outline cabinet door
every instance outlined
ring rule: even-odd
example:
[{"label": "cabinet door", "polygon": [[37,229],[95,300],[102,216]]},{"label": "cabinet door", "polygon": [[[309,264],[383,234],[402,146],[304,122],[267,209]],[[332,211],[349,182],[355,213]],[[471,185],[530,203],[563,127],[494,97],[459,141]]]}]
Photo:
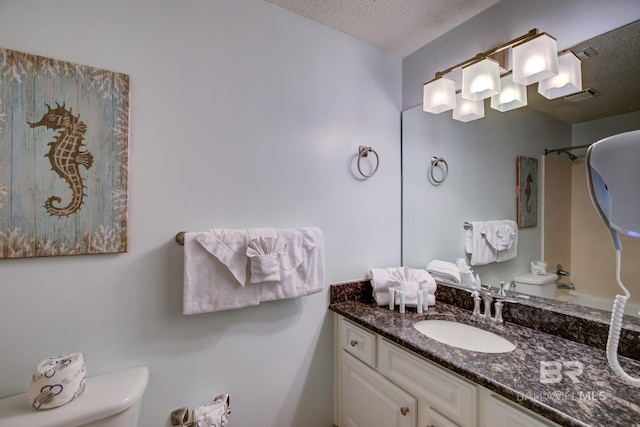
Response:
[{"label": "cabinet door", "polygon": [[[434,408],[452,422],[465,427],[475,427],[477,423],[477,386],[429,362],[411,354],[407,351],[381,338],[378,342],[378,370],[386,377],[403,388],[423,402]],[[424,427],[423,409],[421,404],[420,411],[420,427]]]},{"label": "cabinet door", "polygon": [[546,427],[556,426],[558,425],[550,421],[546,420],[524,408],[519,408],[514,405],[504,401],[487,390],[483,390],[481,394],[481,418],[480,427]]},{"label": "cabinet door", "polygon": [[450,420],[446,417],[431,407],[424,408],[426,405],[419,403],[420,420],[419,421],[421,426],[432,427],[460,427],[459,425]]},{"label": "cabinet door", "polygon": [[416,399],[346,352],[342,350],[341,359],[341,410],[340,427],[417,427],[417,403]]}]

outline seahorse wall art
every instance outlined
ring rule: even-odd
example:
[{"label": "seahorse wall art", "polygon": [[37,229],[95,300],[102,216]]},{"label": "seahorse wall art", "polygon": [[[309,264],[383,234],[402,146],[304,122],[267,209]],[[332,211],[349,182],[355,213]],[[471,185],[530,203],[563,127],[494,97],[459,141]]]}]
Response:
[{"label": "seahorse wall art", "polygon": [[93,157],[90,152],[80,150],[84,145],[84,140],[87,128],[84,122],[80,121],[80,115],[74,116],[71,107],[68,111],[65,107],[65,103],[61,106],[56,101],[56,108],[52,109],[49,105],[45,104],[48,110],[37,123],[27,122],[31,128],[42,126],[59,132],[49,144],[51,150],[45,155],[49,160],[53,171],[57,173],[59,177],[66,181],[72,192],[72,198],[66,206],[58,206],[63,200],[59,197],[54,195],[47,199],[44,206],[50,215],[59,217],[72,215],[81,208],[85,196],[84,189],[84,181],[80,174],[80,166],[89,169],[93,163]]},{"label": "seahorse wall art", "polygon": [[0,47],[0,259],[18,258],[123,253],[128,251],[128,205],[130,78],[127,74],[17,51]]}]

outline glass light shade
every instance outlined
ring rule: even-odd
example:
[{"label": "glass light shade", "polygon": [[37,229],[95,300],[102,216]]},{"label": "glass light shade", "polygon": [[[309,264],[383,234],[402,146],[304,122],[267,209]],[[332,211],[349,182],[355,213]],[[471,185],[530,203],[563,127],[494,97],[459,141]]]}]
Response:
[{"label": "glass light shade", "polygon": [[487,58],[463,68],[462,73],[462,98],[473,101],[477,101],[485,99],[500,92],[500,79],[499,64],[491,59]]},{"label": "glass light shade", "polygon": [[559,70],[558,75],[542,81],[538,83],[538,92],[545,97],[549,99],[553,99],[574,93],[582,90],[581,61],[574,53],[569,51],[558,56]]},{"label": "glass light shade", "polygon": [[423,111],[436,114],[453,109],[456,105],[455,90],[455,83],[453,80],[446,78],[439,78],[424,85],[423,92]]},{"label": "glass light shade", "polygon": [[501,92],[498,94],[491,97],[491,108],[503,112],[522,107],[527,105],[527,93],[526,86],[513,82],[512,74],[507,74],[501,78]]},{"label": "glass light shade", "polygon": [[513,81],[519,84],[528,85],[554,76],[558,74],[557,41],[548,35],[543,33],[528,41],[514,46],[512,49],[513,69]]},{"label": "glass light shade", "polygon": [[456,106],[453,110],[453,119],[463,122],[467,122],[479,119],[485,117],[484,104],[484,100],[477,101],[473,101],[463,98],[461,94],[456,94]]}]

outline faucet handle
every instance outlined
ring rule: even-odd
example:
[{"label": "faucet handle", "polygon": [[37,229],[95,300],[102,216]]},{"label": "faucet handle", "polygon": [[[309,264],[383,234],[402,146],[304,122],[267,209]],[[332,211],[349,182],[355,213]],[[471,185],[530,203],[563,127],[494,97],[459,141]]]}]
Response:
[{"label": "faucet handle", "polygon": [[562,265],[561,264],[557,264],[555,273],[559,276],[568,276],[570,273],[568,271],[564,270]]},{"label": "faucet handle", "polygon": [[501,296],[505,296],[507,295],[505,286],[505,282],[503,280],[499,285],[499,295]]}]

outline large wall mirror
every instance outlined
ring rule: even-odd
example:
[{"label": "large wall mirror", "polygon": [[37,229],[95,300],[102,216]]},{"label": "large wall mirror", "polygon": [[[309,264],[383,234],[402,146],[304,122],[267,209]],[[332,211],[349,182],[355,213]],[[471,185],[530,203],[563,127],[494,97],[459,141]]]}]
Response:
[{"label": "large wall mirror", "polygon": [[[484,119],[463,123],[452,120],[450,112],[437,115],[423,113],[421,104],[405,111],[402,116],[402,162],[403,184],[402,207],[402,261],[404,265],[423,268],[432,259],[452,261],[464,257],[465,222],[499,219],[516,219],[516,160],[520,155],[539,160],[537,226],[519,229],[517,258],[508,261],[473,267],[485,284],[496,286],[501,282],[510,282],[516,274],[529,271],[531,260],[544,259],[552,272],[559,263],[570,275],[561,277],[561,283],[572,284],[575,290],[559,289],[556,298],[609,310],[618,289],[615,279],[615,255],[609,234],[591,204],[587,191],[584,159],[586,148],[565,148],[588,145],[610,135],[640,128],[640,26],[638,21],[581,43],[573,48],[574,52],[586,51],[589,57],[582,60],[584,96],[576,103],[561,98],[550,101],[540,96],[535,85],[528,86],[528,107],[501,113],[486,106]],[[637,313],[640,303],[640,239],[624,238],[623,243],[622,280],[632,294],[627,312]],[[449,169],[447,178],[440,184],[433,182],[431,175],[431,160],[433,156],[445,159]]]}]

